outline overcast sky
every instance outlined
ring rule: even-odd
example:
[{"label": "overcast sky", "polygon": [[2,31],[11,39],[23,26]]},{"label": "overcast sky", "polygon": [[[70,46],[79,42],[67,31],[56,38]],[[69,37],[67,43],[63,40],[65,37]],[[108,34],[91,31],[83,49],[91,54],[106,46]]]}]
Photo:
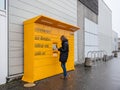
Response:
[{"label": "overcast sky", "polygon": [[104,0],[105,2],[112,11],[112,29],[118,33],[119,33],[119,38],[120,36],[120,0]]}]

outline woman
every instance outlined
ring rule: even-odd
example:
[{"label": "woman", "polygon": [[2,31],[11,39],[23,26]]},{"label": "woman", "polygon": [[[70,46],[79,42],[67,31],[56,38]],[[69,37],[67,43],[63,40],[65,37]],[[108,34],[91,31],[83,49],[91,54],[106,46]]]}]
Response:
[{"label": "woman", "polygon": [[64,77],[62,78],[66,79],[67,77],[66,64],[68,56],[69,50],[69,46],[67,38],[63,35],[62,35],[60,39],[61,39],[62,43],[62,48],[61,46],[58,50],[60,51],[60,56],[59,61],[61,62],[61,66],[63,70],[63,73]]}]

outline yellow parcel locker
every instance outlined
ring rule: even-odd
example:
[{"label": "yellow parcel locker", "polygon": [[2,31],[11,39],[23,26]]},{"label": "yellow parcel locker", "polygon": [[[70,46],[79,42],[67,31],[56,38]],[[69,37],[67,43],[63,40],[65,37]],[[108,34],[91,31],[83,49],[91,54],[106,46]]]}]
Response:
[{"label": "yellow parcel locker", "polygon": [[72,70],[74,70],[74,44],[73,46],[74,40],[74,34],[73,32],[79,29],[79,27],[71,25],[55,19],[42,15],[36,17],[25,21],[24,24],[24,74],[22,80],[28,82],[33,82],[42,79],[58,74],[62,73],[62,71],[59,60],[59,52],[53,48],[57,46],[60,47],[61,45],[60,36],[64,34],[68,39],[69,43],[69,47],[71,48],[69,54],[69,56],[67,64],[67,71]]}]

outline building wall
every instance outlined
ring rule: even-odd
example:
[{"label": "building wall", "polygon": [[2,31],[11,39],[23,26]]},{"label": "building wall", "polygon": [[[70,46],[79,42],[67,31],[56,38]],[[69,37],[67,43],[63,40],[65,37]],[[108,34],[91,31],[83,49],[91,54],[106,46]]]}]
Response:
[{"label": "building wall", "polygon": [[98,0],[78,0],[85,5],[87,7],[93,12],[98,15]]},{"label": "building wall", "polygon": [[118,33],[114,31],[112,31],[112,51],[118,51]]},{"label": "building wall", "polygon": [[90,51],[98,51],[99,50],[98,41],[98,25],[95,23],[86,18],[85,19],[85,57],[90,57],[86,55],[88,54],[87,53]]},{"label": "building wall", "polygon": [[78,61],[75,63],[81,63],[79,64],[84,63],[85,57],[85,18],[86,18],[93,22],[97,24],[98,22],[98,18],[97,14],[96,14],[90,9],[83,4],[85,3],[82,3],[78,0],[78,8],[77,13],[78,17],[77,21],[78,19],[78,25],[80,28],[80,29],[77,33],[77,40],[78,44],[77,42],[78,46]]},{"label": "building wall", "polygon": [[120,38],[118,38],[118,49],[120,52]]},{"label": "building wall", "polygon": [[6,0],[0,0],[0,84],[2,84],[6,83],[6,78],[8,74],[8,66],[7,68],[8,64],[8,45],[7,47],[8,43],[8,38],[7,23],[7,12],[6,7],[7,9],[6,4]]},{"label": "building wall", "polygon": [[110,9],[108,7],[104,2],[103,0],[99,0],[99,10],[98,23],[99,27],[98,25],[99,31],[98,29],[99,33],[98,31],[99,35],[99,49],[101,50],[105,50],[109,56],[110,54],[111,56],[112,50],[112,13]]},{"label": "building wall", "polygon": [[7,69],[8,62],[6,61],[8,60],[7,57],[8,59],[7,52],[7,48],[8,50],[7,45],[7,14],[5,10],[0,10],[0,84],[2,84],[6,82],[7,72],[8,74]]},{"label": "building wall", "polygon": [[[23,36],[23,21],[27,20],[28,19],[36,16],[39,15],[43,14],[49,16],[53,18],[58,19],[71,24],[76,25],[77,25],[77,0],[9,0],[9,76],[12,75],[23,73],[23,59],[24,55],[23,50],[24,49],[23,46],[24,39]],[[75,42],[75,52],[77,52],[77,48],[76,43],[78,42]],[[74,55],[76,55],[75,60],[77,59],[77,54]],[[76,35],[75,38],[76,40]]]}]

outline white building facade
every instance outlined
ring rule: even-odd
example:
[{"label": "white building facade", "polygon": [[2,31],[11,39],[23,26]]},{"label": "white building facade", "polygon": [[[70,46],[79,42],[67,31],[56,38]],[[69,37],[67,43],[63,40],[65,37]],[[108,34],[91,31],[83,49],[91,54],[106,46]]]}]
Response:
[{"label": "white building facade", "polygon": [[87,53],[90,51],[98,50],[98,0],[91,0],[93,1],[87,0],[78,0],[78,16],[77,21],[78,19],[78,25],[80,28],[80,29],[77,34],[77,39],[78,45],[77,43],[78,47],[77,46],[78,50],[78,62],[75,63],[81,64],[85,62],[85,57],[87,57]]},{"label": "white building facade", "polygon": [[118,38],[118,49],[120,52],[120,38]]},{"label": "white building facade", "polygon": [[85,19],[85,57],[89,57],[87,55],[89,51],[99,51],[98,38],[98,24],[95,23],[86,18]]},{"label": "white building facade", "polygon": [[8,40],[7,42],[8,38],[7,23],[7,16],[6,5],[6,1],[4,0],[0,0],[0,44],[1,42],[0,47],[0,84],[2,84],[6,82],[6,78],[8,74],[8,45],[7,47],[8,44]]},{"label": "white building facade", "polygon": [[110,56],[112,53],[112,12],[108,7],[103,0],[99,0],[99,9],[98,24],[98,40],[99,50],[103,50],[107,52],[108,53],[106,54]]},{"label": "white building facade", "polygon": [[118,33],[114,31],[112,31],[112,51],[118,51]]}]

